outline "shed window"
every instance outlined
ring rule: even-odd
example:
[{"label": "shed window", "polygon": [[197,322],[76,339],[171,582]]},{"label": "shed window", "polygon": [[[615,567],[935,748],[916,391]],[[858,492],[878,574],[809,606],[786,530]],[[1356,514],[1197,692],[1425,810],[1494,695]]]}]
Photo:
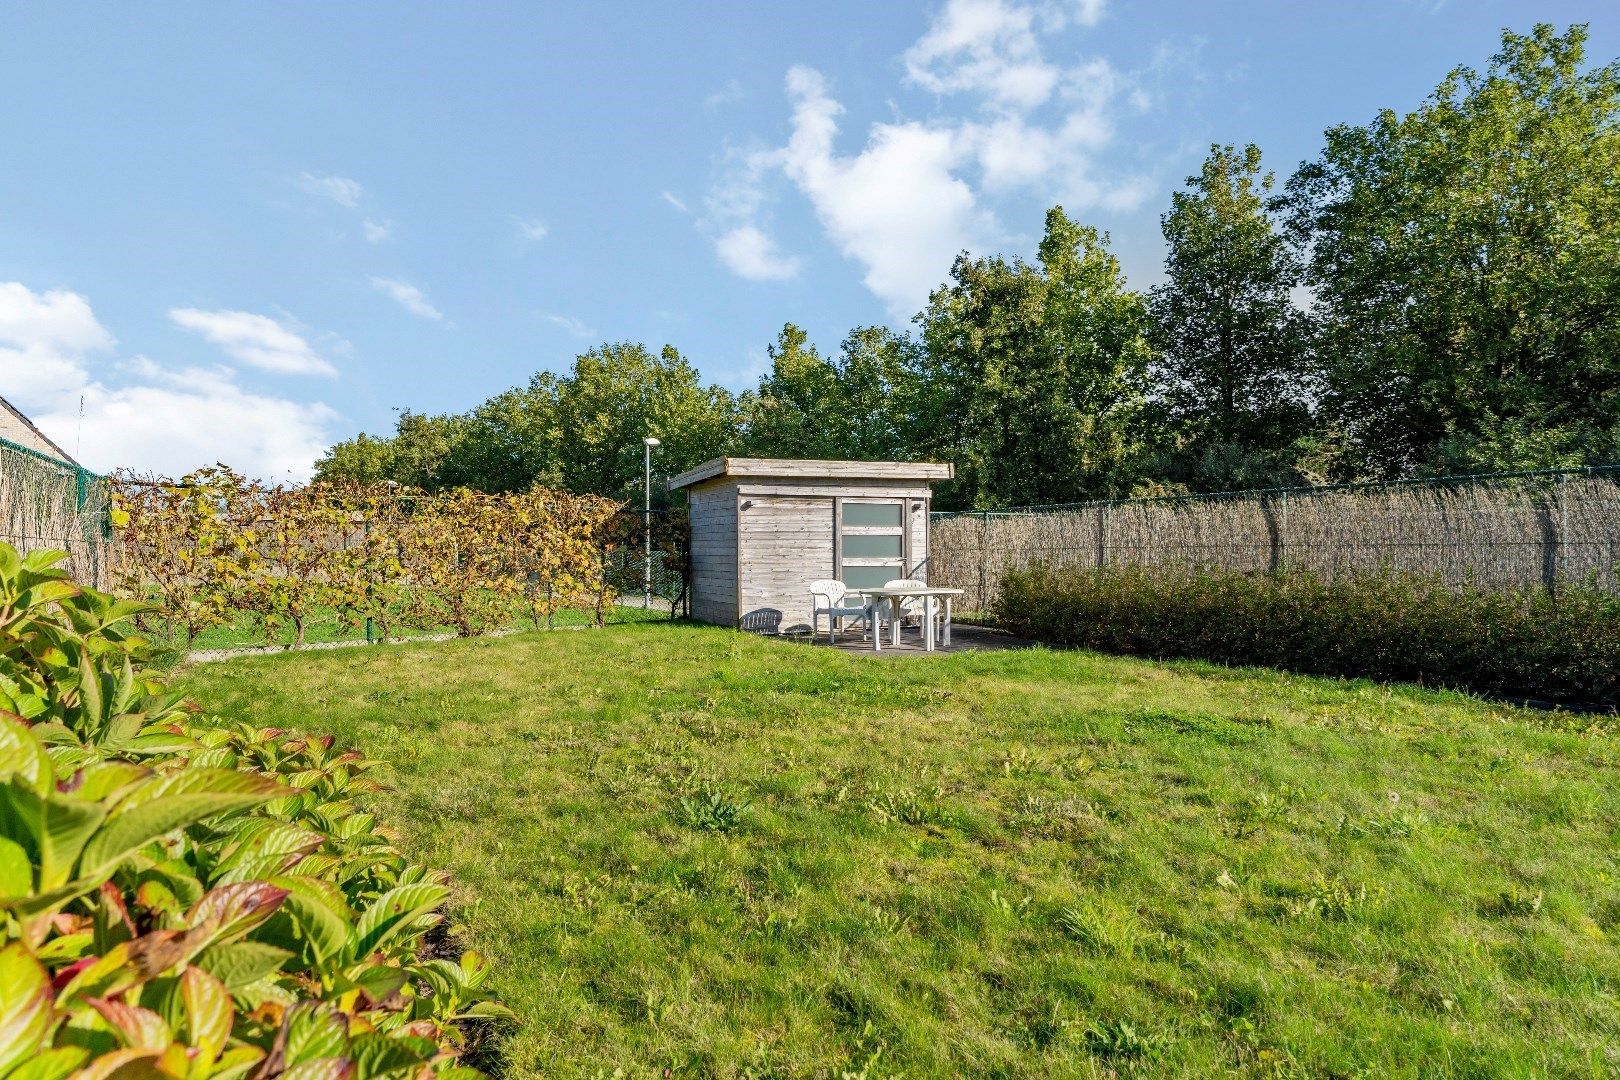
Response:
[{"label": "shed window", "polygon": [[846,500],[843,504],[843,524],[847,527],[881,527],[892,528],[898,531],[902,523],[902,508],[900,502],[856,502]]},{"label": "shed window", "polygon": [[884,558],[898,561],[903,555],[903,537],[898,533],[890,535],[846,534],[844,541],[844,554],[846,558]]},{"label": "shed window", "polygon": [[852,590],[880,587],[889,580],[905,577],[906,547],[904,503],[896,500],[867,500],[843,499],[841,503],[839,530],[840,579]]}]

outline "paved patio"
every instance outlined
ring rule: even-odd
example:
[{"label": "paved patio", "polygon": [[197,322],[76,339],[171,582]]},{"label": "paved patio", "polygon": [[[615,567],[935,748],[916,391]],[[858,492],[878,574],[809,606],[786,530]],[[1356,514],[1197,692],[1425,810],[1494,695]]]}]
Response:
[{"label": "paved patio", "polygon": [[[807,631],[784,633],[780,637],[792,642],[877,657],[921,656],[928,655],[922,646],[921,631],[909,628],[902,631],[902,645],[894,646],[886,639],[881,652],[874,652],[870,641],[863,638],[862,632],[858,629],[839,633],[837,643],[830,646],[824,629],[812,639]],[[1036,643],[998,630],[956,623],[952,628],[952,641],[949,647],[939,646],[934,654],[1007,650],[1033,647]]]}]

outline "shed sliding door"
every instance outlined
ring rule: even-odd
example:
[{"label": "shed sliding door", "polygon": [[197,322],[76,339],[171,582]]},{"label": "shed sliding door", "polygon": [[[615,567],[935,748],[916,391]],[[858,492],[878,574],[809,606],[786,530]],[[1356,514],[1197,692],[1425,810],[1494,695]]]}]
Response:
[{"label": "shed sliding door", "polygon": [[904,577],[908,559],[905,502],[898,499],[861,499],[844,497],[838,500],[838,577],[852,590],[881,587],[887,581]]}]

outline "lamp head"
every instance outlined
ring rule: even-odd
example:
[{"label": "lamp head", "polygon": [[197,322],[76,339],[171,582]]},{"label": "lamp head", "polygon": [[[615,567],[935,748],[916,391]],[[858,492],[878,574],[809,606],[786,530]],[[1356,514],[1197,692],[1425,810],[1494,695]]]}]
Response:
[{"label": "lamp head", "polygon": [[649,447],[655,447],[661,445],[660,439],[655,437],[649,436],[644,438],[644,444]]}]

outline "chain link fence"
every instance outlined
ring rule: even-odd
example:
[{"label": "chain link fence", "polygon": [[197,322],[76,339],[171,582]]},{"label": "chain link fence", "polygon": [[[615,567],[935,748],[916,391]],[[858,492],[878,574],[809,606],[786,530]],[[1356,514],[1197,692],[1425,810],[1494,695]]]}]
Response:
[{"label": "chain link fence", "polygon": [[1003,574],[1036,563],[1089,568],[1117,565],[1178,566],[1245,572],[1307,571],[1329,578],[1348,572],[1401,572],[1437,577],[1449,584],[1499,588],[1543,586],[1554,590],[1564,580],[1620,589],[1620,465],[1578,469],[1486,474],[1420,480],[1097,502],[935,514],[929,554],[930,581],[965,588],[964,609],[981,611],[994,600]]},{"label": "chain link fence", "polygon": [[82,468],[0,438],[0,539],[21,551],[45,548],[63,549],[70,553],[67,568],[77,579],[98,588],[107,588],[111,578],[112,547],[108,517],[111,490],[105,478]]}]

